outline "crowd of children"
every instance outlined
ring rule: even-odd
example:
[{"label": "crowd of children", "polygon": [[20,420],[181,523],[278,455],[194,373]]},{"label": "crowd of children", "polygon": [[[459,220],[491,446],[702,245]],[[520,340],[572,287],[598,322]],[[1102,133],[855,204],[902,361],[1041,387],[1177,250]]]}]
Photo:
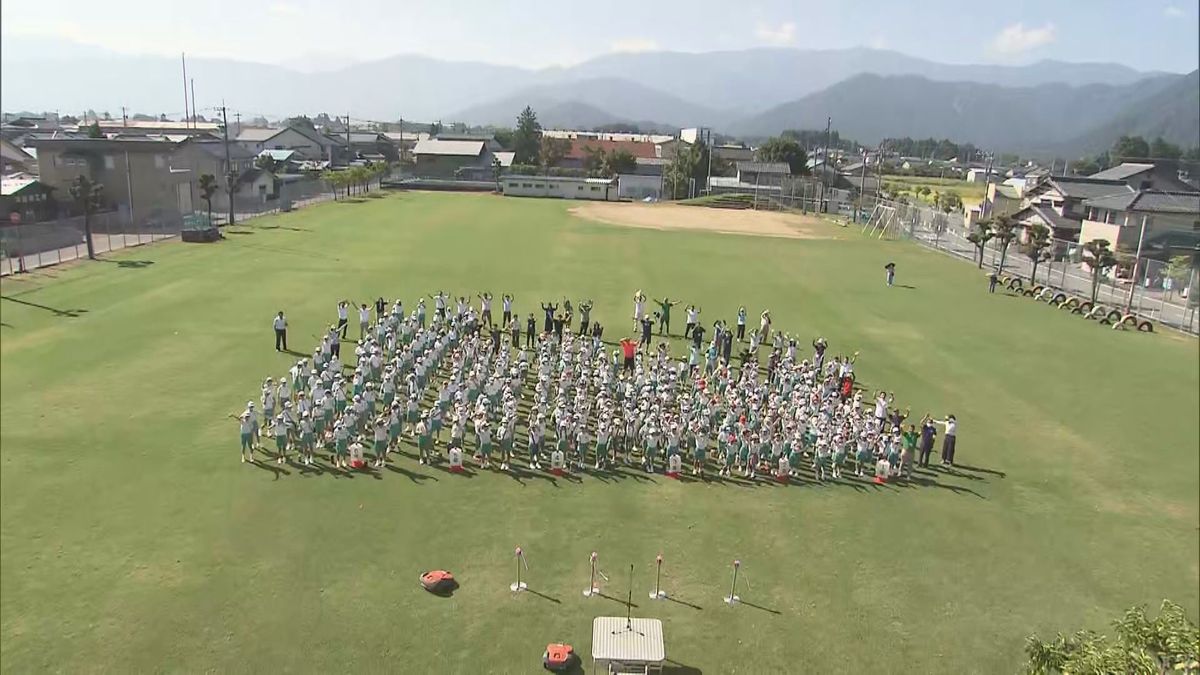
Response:
[{"label": "crowd of children", "polygon": [[[531,470],[606,471],[620,464],[677,474],[686,463],[697,477],[714,467],[718,475],[787,480],[807,465],[817,481],[837,480],[848,470],[880,480],[910,477],[914,462],[927,465],[938,423],[947,427],[943,463],[953,463],[955,420],[936,421],[926,414],[919,426],[906,423],[908,415],[882,390],[867,401],[853,383],[856,354],[832,355],[823,339],[812,340],[812,352],[801,355],[796,339],[770,329],[770,312],[762,311],[760,326],[745,338],[746,309],[737,311],[737,331],[717,320],[706,343],[697,305],[687,305],[688,357],[674,359],[665,340],[653,347],[648,334],[653,323],[644,312],[646,297],[639,290],[633,299],[643,329],[642,342],[622,341],[620,350],[607,351],[600,324],[591,320],[592,301],[541,303],[546,318],[539,333],[531,313],[521,343],[521,317],[512,312],[513,297],[504,294],[502,323],[493,325],[491,293],[479,293],[479,311],[464,295],[454,300],[442,291],[430,296],[436,310],[428,322],[424,298],[406,315],[402,301],[376,300],[374,321],[366,303],[360,309],[360,339],[354,345],[353,363],[342,362],[341,342],[346,338],[349,300],[338,304],[338,317],[309,358],[302,359],[277,380],[267,378],[258,397],[239,416],[243,462],[254,461],[256,449],[280,464],[294,457],[308,467],[327,453],[334,468],[363,467],[369,447],[372,466],[383,467],[402,442],[415,441],[420,464],[445,461],[460,469],[468,449],[480,468],[509,469],[519,453]],[[676,301],[658,300],[660,329],[670,335],[669,311]],[[731,362],[733,341],[749,340],[737,365]],[[572,331],[575,310],[579,310],[579,332]],[[263,446],[262,435],[273,439],[273,450]],[[765,346],[770,351],[764,364],[758,359]]]}]

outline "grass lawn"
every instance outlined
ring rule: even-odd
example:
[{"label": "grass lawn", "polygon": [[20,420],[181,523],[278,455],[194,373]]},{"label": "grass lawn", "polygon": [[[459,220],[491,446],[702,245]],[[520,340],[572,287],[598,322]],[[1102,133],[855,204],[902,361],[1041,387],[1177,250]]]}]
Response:
[{"label": "grass lawn", "polygon": [[[1011,673],[1020,668],[1024,636],[1088,627],[1102,630],[1128,606],[1172,598],[1195,619],[1200,611],[1200,418],[1200,361],[1196,341],[1169,334],[1118,333],[1019,297],[985,294],[985,281],[974,267],[902,242],[869,241],[831,225],[832,239],[786,239],[614,227],[574,219],[568,202],[449,194],[405,194],[357,203],[330,203],[237,227],[218,245],[163,244],[3,282],[0,306],[0,668],[5,672],[536,672],[545,643],[564,640],[588,655],[592,617],[624,614],[623,601],[581,598],[592,549],[611,578],[605,594],[623,599],[629,562],[636,563],[633,615],[663,618],[669,657],[692,673],[842,672]],[[402,457],[395,470],[349,476],[239,464],[235,412],[256,395],[263,377],[284,374],[294,358],[273,352],[270,319],[281,308],[289,314],[291,347],[308,352],[341,298],[405,297],[436,291],[513,293],[522,314],[544,299],[592,297],[609,339],[619,338],[636,288],[701,304],[705,321],[770,307],[779,329],[828,338],[834,352],[862,350],[856,371],[866,386],[891,388],[914,412],[957,413],[961,470],[929,472],[914,486],[683,483],[627,473],[572,481],[484,472],[461,478]],[[432,597],[417,588],[417,574],[436,567],[453,570],[464,585],[450,600]],[[510,595],[516,544],[527,550],[533,594]],[[666,557],[665,588],[681,602],[650,602],[654,555]],[[734,557],[744,562],[743,606],[723,606]],[[884,288],[882,265],[897,262],[899,288]]]},{"label": "grass lawn", "polygon": [[[918,200],[931,204],[936,202],[936,194],[940,192],[953,192],[957,193],[967,208],[975,205],[984,200],[986,193],[986,185],[982,183],[973,183],[954,178],[945,178],[899,175],[883,175],[884,182],[897,184],[901,189],[898,193],[906,195],[912,200]],[[927,187],[930,191],[927,195],[918,195],[916,191],[921,187]]]}]

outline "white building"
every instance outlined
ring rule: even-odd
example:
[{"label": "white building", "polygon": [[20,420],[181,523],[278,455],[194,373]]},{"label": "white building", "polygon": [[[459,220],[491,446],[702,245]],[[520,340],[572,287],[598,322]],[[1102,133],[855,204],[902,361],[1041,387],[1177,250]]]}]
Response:
[{"label": "white building", "polygon": [[501,178],[502,193],[506,196],[539,197],[604,201],[617,201],[619,197],[618,179],[548,176],[507,175]]}]

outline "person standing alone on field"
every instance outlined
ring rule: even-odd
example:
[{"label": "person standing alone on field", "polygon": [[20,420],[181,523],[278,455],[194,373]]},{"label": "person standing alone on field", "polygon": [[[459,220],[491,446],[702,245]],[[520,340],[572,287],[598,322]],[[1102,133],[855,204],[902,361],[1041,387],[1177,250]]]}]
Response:
[{"label": "person standing alone on field", "polygon": [[894,262],[889,262],[884,268],[886,272],[886,284],[890,287],[894,285],[896,266]]},{"label": "person standing alone on field", "polygon": [[988,293],[994,293],[999,280],[999,276],[997,272],[993,270],[988,275]]},{"label": "person standing alone on field", "polygon": [[276,351],[287,351],[287,322],[285,317],[283,311],[279,311],[277,315],[274,319],[273,324],[275,335],[275,347]]},{"label": "person standing alone on field", "polygon": [[957,425],[955,416],[951,414],[946,417],[945,421],[934,423],[941,424],[946,429],[943,441],[942,460],[942,464],[946,466],[953,466],[956,445]]}]

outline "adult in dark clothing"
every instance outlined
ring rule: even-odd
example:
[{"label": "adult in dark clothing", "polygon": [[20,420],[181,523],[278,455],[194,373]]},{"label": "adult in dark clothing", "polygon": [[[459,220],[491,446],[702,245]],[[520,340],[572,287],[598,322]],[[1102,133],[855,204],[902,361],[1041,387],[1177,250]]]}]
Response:
[{"label": "adult in dark clothing", "polygon": [[386,309],[386,302],[383,297],[379,297],[375,302],[375,308],[377,320],[381,320],[383,316]]},{"label": "adult in dark clothing", "polygon": [[723,335],[722,356],[723,359],[726,364],[730,363],[731,354],[734,337],[732,332],[728,331],[724,331]]},{"label": "adult in dark clothing", "polygon": [[500,342],[501,330],[493,328],[490,331],[492,350],[493,355],[497,354],[499,350]]},{"label": "adult in dark clothing", "polygon": [[698,324],[693,327],[691,335],[693,345],[698,351],[701,347],[705,330],[703,325]]},{"label": "adult in dark clothing", "polygon": [[641,326],[641,341],[639,345],[639,349],[645,348],[643,349],[649,350],[651,339],[651,334],[654,323],[647,315],[640,320]]},{"label": "adult in dark clothing", "polygon": [[542,303],[541,308],[544,312],[544,325],[543,332],[548,333],[552,331],[556,312],[558,308],[558,305],[551,305],[547,303]]},{"label": "adult in dark clothing", "polygon": [[534,345],[536,330],[536,322],[533,313],[529,313],[526,323],[526,348],[532,348]]},{"label": "adult in dark clothing", "polygon": [[565,323],[565,318],[560,315],[553,318],[553,329],[556,341],[561,343],[563,330]]},{"label": "adult in dark clothing", "polygon": [[514,320],[510,319],[507,323],[511,333],[511,344],[513,349],[518,349],[520,346],[520,324],[519,320]]},{"label": "adult in dark clothing", "polygon": [[279,311],[273,321],[273,325],[275,336],[275,347],[276,351],[287,351],[287,322],[285,317],[283,311]]},{"label": "adult in dark clothing", "polygon": [[922,420],[920,436],[918,465],[923,466],[928,466],[930,457],[934,444],[937,431],[931,417],[927,414]]}]

